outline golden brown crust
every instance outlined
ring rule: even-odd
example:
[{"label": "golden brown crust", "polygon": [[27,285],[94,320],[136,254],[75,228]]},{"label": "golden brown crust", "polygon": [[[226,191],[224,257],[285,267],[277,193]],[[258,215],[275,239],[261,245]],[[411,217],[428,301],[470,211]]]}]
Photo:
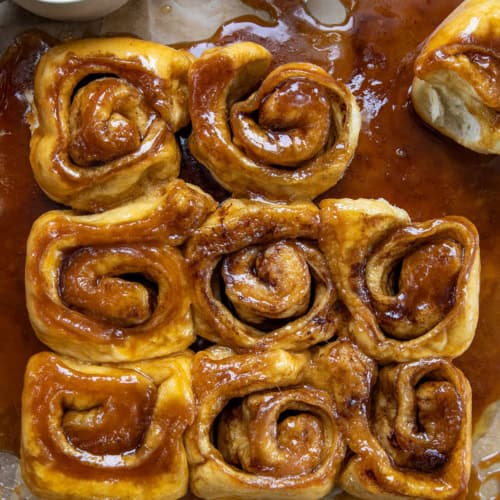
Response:
[{"label": "golden brown crust", "polygon": [[[197,403],[197,417],[185,436],[190,466],[190,484],[192,492],[203,498],[258,499],[262,498],[313,499],[321,498],[331,490],[345,452],[344,443],[335,423],[335,411],[330,395],[325,391],[304,384],[309,366],[309,353],[293,354],[280,350],[274,350],[259,354],[236,355],[230,349],[218,347],[196,354],[193,367],[193,389]],[[216,434],[219,446],[214,441]]]},{"label": "golden brown crust", "polygon": [[[280,200],[312,199],[334,185],[341,177],[354,155],[360,127],[360,114],[354,98],[347,87],[337,82],[320,67],[306,63],[293,63],[280,66],[267,75],[271,60],[270,52],[252,42],[241,42],[223,47],[207,50],[192,66],[189,73],[190,99],[190,111],[193,129],[189,144],[194,156],[208,168],[217,181],[236,196],[263,196],[269,199]],[[265,76],[257,90],[245,101],[238,100],[256,88]],[[255,112],[259,115],[258,122],[251,117]]]},{"label": "golden brown crust", "polygon": [[193,403],[190,380],[191,354],[187,352],[181,355],[133,364],[106,366],[91,365],[45,352],[32,356],[27,366],[23,396],[21,462],[23,478],[35,494],[48,499],[124,498],[153,499],[174,499],[182,497],[187,492],[188,470],[182,435],[193,418]]},{"label": "golden brown crust", "polygon": [[198,334],[212,341],[238,349],[261,350],[271,348],[300,350],[333,337],[341,326],[342,317],[337,309],[337,295],[326,261],[317,247],[319,224],[319,209],[311,202],[297,202],[286,205],[255,201],[231,199],[223,203],[194,234],[187,243],[185,254],[193,274],[193,300],[195,328]]},{"label": "golden brown crust", "polygon": [[422,51],[415,61],[415,78],[413,83],[412,96],[414,107],[423,119],[435,128],[464,146],[481,153],[491,153],[500,154],[500,87],[498,83],[500,76],[500,11],[497,0],[466,0],[451,13],[426,41]]},{"label": "golden brown crust", "polygon": [[187,348],[194,338],[190,310],[189,277],[184,260],[179,250],[174,247],[182,243],[215,207],[215,203],[208,195],[177,179],[160,190],[154,196],[150,195],[101,214],[84,216],[68,211],[54,211],[46,213],[35,222],[28,241],[26,268],[26,299],[31,322],[38,337],[55,351],[89,361],[102,362],[144,359],[169,354]]},{"label": "golden brown crust", "polygon": [[470,471],[471,449],[471,392],[469,384],[464,375],[446,359],[428,358],[416,362],[387,366],[381,370],[378,383],[375,389],[373,417],[370,416],[369,399],[360,399],[353,405],[352,400],[336,401],[340,413],[340,408],[349,406],[349,412],[342,414],[339,423],[346,437],[348,447],[355,453],[340,476],[339,485],[349,493],[359,498],[374,500],[391,499],[457,499],[466,489]]},{"label": "golden brown crust", "polygon": [[350,334],[365,353],[382,363],[416,360],[427,356],[443,356],[456,357],[466,350],[474,336],[478,315],[480,259],[477,229],[467,220],[459,217],[446,217],[420,223],[411,223],[407,213],[381,200],[343,200],[326,200],[321,203],[321,227],[320,246],[327,258],[338,287],[340,296],[351,313]]},{"label": "golden brown crust", "polygon": [[188,123],[187,96],[187,72],[191,62],[190,54],[154,43],[132,38],[102,38],[71,41],[52,48],[41,58],[36,71],[30,160],[36,180],[49,197],[72,207],[88,211],[96,211],[112,207],[147,192],[153,186],[167,181],[179,175],[180,153],[173,133]]}]

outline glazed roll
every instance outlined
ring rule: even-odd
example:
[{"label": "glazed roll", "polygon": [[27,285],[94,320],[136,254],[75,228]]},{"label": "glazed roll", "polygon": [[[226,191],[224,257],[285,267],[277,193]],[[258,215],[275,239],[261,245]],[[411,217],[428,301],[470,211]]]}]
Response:
[{"label": "glazed roll", "polygon": [[342,325],[343,317],[338,307],[336,290],[326,262],[317,245],[319,225],[319,209],[311,202],[297,202],[286,205],[246,200],[230,199],[222,204],[195,233],[188,241],[185,254],[193,276],[193,306],[195,327],[197,334],[211,341],[240,350],[261,350],[272,348],[300,350],[333,337]]},{"label": "glazed roll", "polygon": [[[370,413],[368,399],[346,399],[343,395],[358,390],[355,386],[351,389],[336,392],[336,404],[341,417],[339,424],[345,435],[349,449],[355,454],[348,462],[339,479],[339,485],[347,492],[359,498],[370,499],[454,499],[465,493],[470,473],[471,457],[471,389],[465,376],[447,360],[438,358],[428,358],[418,361],[385,367],[380,372],[374,395],[373,409]],[[351,359],[351,369],[355,369]]]},{"label": "glazed roll", "polygon": [[35,81],[30,161],[36,180],[49,197],[71,207],[92,212],[110,208],[147,192],[153,187],[178,176],[180,164],[180,153],[174,133],[189,122],[188,109],[187,73],[192,58],[187,52],[179,51],[154,43],[132,38],[101,38],[71,41],[52,48],[42,56],[36,70]]},{"label": "glazed roll", "polygon": [[480,267],[478,234],[472,222],[460,217],[447,217],[413,224],[405,211],[392,206],[384,200],[358,200],[342,199],[322,201],[321,208],[320,246],[328,260],[340,294],[351,315],[349,330],[351,336],[365,353],[382,363],[409,361],[432,356],[457,357],[467,349],[473,338],[478,318],[479,284]]},{"label": "glazed roll", "polygon": [[500,9],[497,0],[464,0],[429,37],[415,63],[415,75],[412,88],[412,98],[414,107],[423,120],[440,132],[466,147],[480,153],[500,154],[500,43]]},{"label": "glazed roll", "polygon": [[27,365],[23,395],[21,461],[23,478],[34,494],[47,499],[86,499],[90,498],[141,499],[178,499],[186,493],[188,484],[188,469],[183,440],[184,431],[193,419],[193,404],[190,380],[191,354],[186,354],[128,365],[102,366],[88,364],[47,352],[42,352],[32,357]]},{"label": "glazed roll", "polygon": [[193,493],[202,498],[263,499],[318,499],[324,497],[333,487],[345,450],[343,439],[337,428],[335,411],[331,397],[326,391],[303,384],[309,362],[308,353],[292,354],[282,350],[273,350],[258,355],[250,354],[237,355],[228,348],[216,347],[196,354],[193,366],[193,389],[197,406],[196,418],[186,434],[186,444],[190,466],[190,486]]},{"label": "glazed roll", "polygon": [[70,211],[51,211],[41,216],[33,225],[28,241],[26,267],[26,299],[30,320],[37,336],[53,350],[83,360],[98,362],[112,362],[152,358],[180,351],[188,347],[194,338],[190,309],[189,276],[182,254],[176,247],[184,241],[215,207],[215,202],[207,195],[180,180],[175,180],[153,196],[148,195],[133,202],[100,214],[78,215]]},{"label": "glazed roll", "polygon": [[196,158],[207,167],[218,182],[236,196],[246,197],[256,195],[276,200],[312,199],[336,184],[348,166],[356,149],[361,120],[359,111],[354,98],[347,87],[337,82],[320,67],[306,63],[292,63],[281,66],[269,73],[272,56],[266,49],[252,42],[242,42],[220,48],[209,49],[194,63],[189,72],[190,110],[193,131],[189,141],[189,147]]}]

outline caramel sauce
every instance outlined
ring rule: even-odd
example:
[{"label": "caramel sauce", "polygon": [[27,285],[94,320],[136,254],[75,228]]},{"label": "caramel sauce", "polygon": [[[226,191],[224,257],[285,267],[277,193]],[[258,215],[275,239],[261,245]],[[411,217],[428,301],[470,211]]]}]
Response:
[{"label": "caramel sauce", "polygon": [[[273,66],[294,61],[306,61],[318,64],[340,80],[348,83],[362,109],[363,124],[356,156],[341,181],[322,197],[382,197],[408,211],[414,220],[425,220],[452,214],[468,217],[480,232],[482,265],[480,317],[476,336],[469,350],[456,362],[470,380],[473,391],[473,414],[476,421],[488,404],[500,398],[500,344],[496,338],[496,330],[500,320],[500,234],[495,227],[500,217],[500,157],[476,154],[463,148],[427,127],[414,113],[409,98],[414,61],[422,42],[441,21],[459,4],[461,0],[357,0],[343,26],[327,26],[314,19],[300,0],[246,0],[253,6],[266,11],[273,21],[268,22],[249,16],[239,18],[222,26],[210,40],[182,45],[198,56],[208,47],[248,39],[261,44],[273,53]],[[25,117],[27,106],[23,93],[32,87],[33,68],[50,41],[40,34],[31,34],[20,39],[0,60],[0,224],[3,229],[0,251],[4,264],[0,269],[0,296],[2,341],[0,346],[0,449],[17,450],[19,437],[20,397],[24,369],[27,358],[42,347],[31,330],[25,308],[23,276],[25,245],[31,223],[39,214],[55,206],[44,195],[34,181],[28,162],[29,132]],[[181,177],[200,185],[221,200],[227,193],[215,184],[203,167],[187,151],[185,129],[180,135],[184,159]],[[472,477],[471,490],[477,489],[482,479]]]},{"label": "caramel sauce", "polygon": [[1,332],[0,353],[0,448],[18,452],[19,442],[21,403],[20,399],[25,365],[31,354],[43,349],[43,345],[37,340],[30,326],[25,305],[24,286],[24,267],[26,242],[32,222],[41,213],[55,207],[37,186],[33,178],[28,158],[29,129],[25,119],[27,104],[24,98],[24,92],[32,87],[33,70],[41,53],[47,49],[50,39],[41,35],[34,34],[20,38],[5,54],[0,61],[0,225],[2,236],[0,240],[0,253],[3,263],[0,270],[0,328]]}]

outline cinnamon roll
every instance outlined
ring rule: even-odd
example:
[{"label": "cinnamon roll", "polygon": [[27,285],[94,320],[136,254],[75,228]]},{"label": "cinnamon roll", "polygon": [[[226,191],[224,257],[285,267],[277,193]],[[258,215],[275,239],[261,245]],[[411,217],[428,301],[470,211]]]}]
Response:
[{"label": "cinnamon roll", "polygon": [[51,499],[125,498],[150,499],[178,499],[186,493],[188,482],[188,469],[183,441],[184,431],[193,419],[193,403],[190,379],[191,354],[187,353],[165,358],[125,365],[101,366],[88,364],[47,352],[42,352],[32,357],[27,365],[23,395],[22,418],[21,468],[24,479],[34,494]]},{"label": "cinnamon roll", "polygon": [[52,349],[79,359],[97,362],[136,360],[166,355],[187,348],[194,338],[190,309],[189,278],[184,259],[176,246],[181,244],[215,207],[215,202],[207,195],[180,180],[174,180],[153,196],[149,195],[101,214],[78,215],[70,211],[51,211],[41,216],[34,224],[28,240],[26,267],[26,300],[31,323],[38,337]]},{"label": "cinnamon roll", "polygon": [[500,9],[497,0],[464,0],[429,37],[415,63],[415,77],[413,81],[412,94],[413,105],[420,116],[429,124],[440,132],[466,147],[480,153],[500,154]]},{"label": "cinnamon roll", "polygon": [[343,439],[337,428],[335,410],[331,397],[326,391],[303,384],[307,371],[310,356],[306,353],[293,354],[282,350],[273,350],[258,354],[235,354],[228,348],[216,347],[196,354],[193,366],[193,389],[197,403],[196,419],[186,433],[186,445],[190,467],[190,486],[194,494],[204,498],[260,499],[265,498],[320,499],[332,489],[345,451]]},{"label": "cinnamon roll", "polygon": [[96,211],[112,207],[149,191],[151,187],[177,177],[180,165],[180,152],[173,134],[189,122],[187,103],[187,72],[193,58],[187,53],[154,43],[132,38],[102,38],[71,41],[52,48],[42,56],[37,68],[35,78],[33,119],[30,160],[36,180],[48,196],[57,201],[81,210]]},{"label": "cinnamon roll", "polygon": [[319,222],[319,210],[312,202],[297,202],[284,205],[257,201],[230,199],[223,203],[206,221],[187,242],[185,254],[193,274],[193,304],[195,328],[198,334],[207,339],[237,349],[260,350],[270,348],[300,350],[333,337],[342,324],[342,315],[338,308],[336,290],[327,264],[317,245]]},{"label": "cinnamon roll", "polygon": [[268,74],[272,56],[266,49],[252,42],[242,42],[207,50],[192,66],[189,72],[190,109],[193,131],[189,141],[189,147],[196,158],[207,167],[218,182],[236,196],[257,195],[279,200],[312,199],[336,184],[348,166],[356,149],[360,125],[360,114],[354,98],[347,87],[337,82],[320,67],[306,63],[284,64]]},{"label": "cinnamon roll", "polygon": [[[367,366],[358,356],[332,356],[338,362],[330,364],[333,379],[339,380],[348,370],[359,373],[357,377],[344,377],[341,389],[334,391],[335,399],[340,416],[339,425],[344,433],[348,447],[354,454],[340,476],[339,483],[344,490],[358,498],[371,499],[455,499],[465,492],[470,472],[471,448],[471,393],[469,383],[462,373],[446,359],[429,358],[414,362],[387,366],[381,370],[374,394],[373,411],[369,411],[369,399],[360,397],[352,399],[351,394],[361,394],[358,385],[350,384],[357,381],[364,368],[364,379],[373,384],[374,379]],[[365,385],[365,397],[369,394],[371,387]]]},{"label": "cinnamon roll", "polygon": [[478,318],[479,278],[480,268],[478,234],[472,223],[462,217],[447,217],[413,224],[406,213],[383,200],[358,200],[342,199],[322,201],[321,206],[320,246],[328,260],[341,297],[351,313],[350,335],[366,354],[383,363],[414,360],[431,356],[457,357],[467,349],[473,338]]}]

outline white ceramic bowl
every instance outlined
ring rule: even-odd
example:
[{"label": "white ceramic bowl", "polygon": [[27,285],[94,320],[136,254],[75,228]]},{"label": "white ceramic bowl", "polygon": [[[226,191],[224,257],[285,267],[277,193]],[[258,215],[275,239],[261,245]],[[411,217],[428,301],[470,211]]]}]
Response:
[{"label": "white ceramic bowl", "polygon": [[40,16],[56,20],[73,21],[86,21],[96,19],[104,16],[112,12],[125,4],[129,0],[14,0],[14,2],[29,11]]}]

